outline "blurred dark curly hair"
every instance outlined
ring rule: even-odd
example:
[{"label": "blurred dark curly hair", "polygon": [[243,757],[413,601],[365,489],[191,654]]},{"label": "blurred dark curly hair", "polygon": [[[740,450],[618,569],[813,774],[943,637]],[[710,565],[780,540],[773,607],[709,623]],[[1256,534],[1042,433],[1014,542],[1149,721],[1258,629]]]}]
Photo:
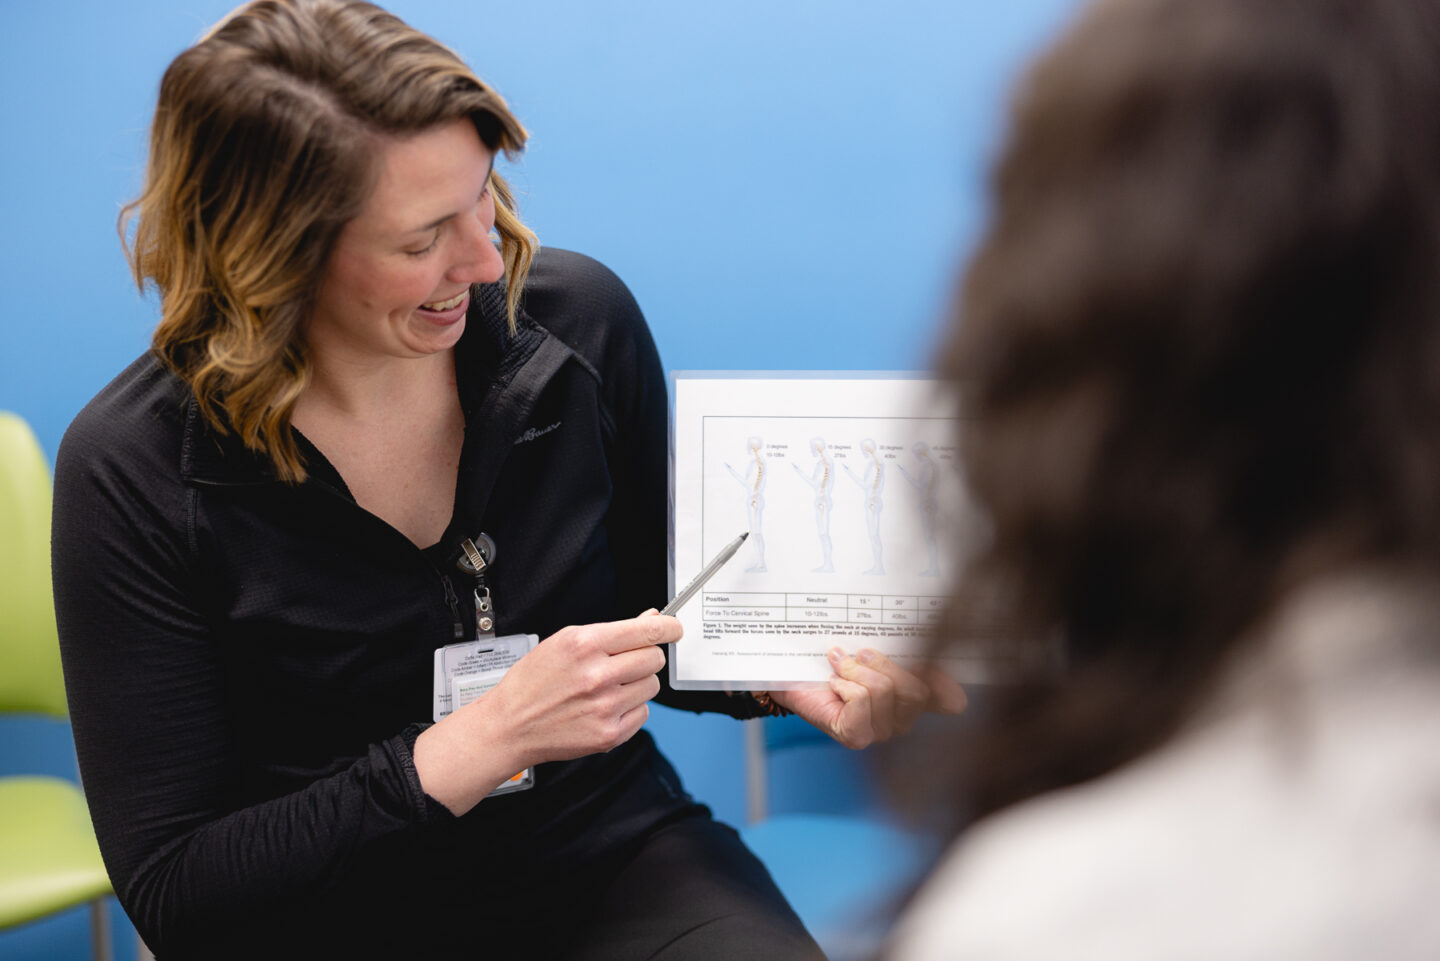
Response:
[{"label": "blurred dark curly hair", "polygon": [[1368,559],[1433,567],[1440,559],[1440,4],[1430,0],[1112,0],[1095,4],[1027,75],[1014,106],[1008,140],[995,172],[992,223],[965,277],[940,370],[961,387],[966,475],[992,534],[957,590],[956,621],[983,607],[997,613],[980,631],[1058,644],[1062,667],[1018,660],[962,745],[944,746],[955,797],[968,799],[957,823],[1025,797],[1103,774],[1165,741],[1202,700],[1229,656],[1293,584]]}]

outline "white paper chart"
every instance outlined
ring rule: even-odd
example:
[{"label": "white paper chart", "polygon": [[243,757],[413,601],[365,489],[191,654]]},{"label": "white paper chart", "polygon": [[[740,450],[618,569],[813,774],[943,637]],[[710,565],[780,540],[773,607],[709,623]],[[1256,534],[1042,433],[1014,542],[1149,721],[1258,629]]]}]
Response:
[{"label": "white paper chart", "polygon": [[678,615],[686,631],[672,658],[672,682],[679,688],[772,689],[822,684],[831,672],[824,653],[836,644],[851,652],[869,646],[903,662],[914,657],[943,608],[956,571],[947,516],[960,497],[955,418],[938,382],[910,375],[784,374],[724,375],[682,372],[674,374],[673,499],[673,587],[687,583],[720,549],[742,532],[750,534],[738,553]]}]

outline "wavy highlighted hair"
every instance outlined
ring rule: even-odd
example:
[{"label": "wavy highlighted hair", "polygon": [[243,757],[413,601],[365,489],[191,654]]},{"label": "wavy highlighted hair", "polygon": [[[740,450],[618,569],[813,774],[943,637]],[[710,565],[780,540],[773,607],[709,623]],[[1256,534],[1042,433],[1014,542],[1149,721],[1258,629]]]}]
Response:
[{"label": "wavy highlighted hair", "polygon": [[[310,362],[302,330],[329,255],[344,224],[358,214],[378,175],[375,162],[382,137],[411,135],[461,118],[470,118],[487,148],[514,156],[528,136],[499,95],[482,83],[454,52],[376,6],[355,0],[255,0],[235,10],[169,66],[161,83],[144,190],[120,215],[122,241],[135,224],[127,250],[137,285],[155,284],[163,312],[152,345],[164,362],[191,386],[205,419],[220,432],[234,431],[248,447],[268,455],[281,479],[298,483],[306,474],[289,425],[296,402],[309,380]],[[511,327],[537,242],[514,213],[513,194],[501,177],[491,173]]]}]

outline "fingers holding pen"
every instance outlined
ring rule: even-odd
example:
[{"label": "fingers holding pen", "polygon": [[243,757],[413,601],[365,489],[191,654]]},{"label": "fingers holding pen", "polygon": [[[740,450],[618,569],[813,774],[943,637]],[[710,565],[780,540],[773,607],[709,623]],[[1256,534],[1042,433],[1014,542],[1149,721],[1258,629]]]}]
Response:
[{"label": "fingers holding pen", "polygon": [[495,687],[425,731],[417,741],[416,764],[426,791],[457,814],[469,809],[508,775],[537,763],[570,759],[611,750],[633,737],[649,716],[648,702],[660,692],[658,673],[666,664],[662,645],[679,639],[682,630],[676,619],[649,612],[639,617],[620,621],[566,627],[550,636],[513,665]]},{"label": "fingers holding pen", "polygon": [[659,614],[653,608],[634,618],[567,628],[560,633],[577,632],[576,642],[583,645],[592,645],[607,654],[614,654],[643,647],[674,643],[682,637],[683,630],[679,621],[674,617]]},{"label": "fingers holding pen", "polygon": [[679,640],[682,630],[675,618],[648,612],[638,617],[619,621],[569,626],[548,638],[541,647],[551,656],[574,667],[585,688],[593,689],[616,683],[626,683],[657,672],[665,665],[665,655],[659,646]]},{"label": "fingers holding pen", "polygon": [[665,655],[660,645],[678,640],[682,632],[678,620],[649,612],[631,619],[565,627],[544,641],[513,668],[496,690],[524,722],[525,740],[538,760],[557,760],[610,749],[632,736],[648,714],[645,704],[660,691],[657,674],[665,665]]}]

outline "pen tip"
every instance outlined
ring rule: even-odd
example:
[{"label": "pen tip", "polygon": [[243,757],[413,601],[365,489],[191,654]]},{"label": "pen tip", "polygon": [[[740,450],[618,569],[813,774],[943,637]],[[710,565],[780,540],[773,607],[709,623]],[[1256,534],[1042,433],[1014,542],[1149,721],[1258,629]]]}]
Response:
[{"label": "pen tip", "polygon": [[749,531],[747,530],[740,535],[739,540],[743,542],[748,537]]}]

